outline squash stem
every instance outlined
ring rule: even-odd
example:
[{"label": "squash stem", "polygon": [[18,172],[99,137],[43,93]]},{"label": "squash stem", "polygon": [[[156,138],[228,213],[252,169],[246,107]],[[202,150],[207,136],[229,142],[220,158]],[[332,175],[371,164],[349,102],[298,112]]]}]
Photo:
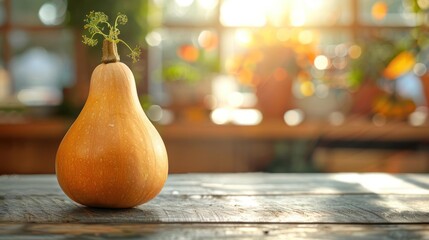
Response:
[{"label": "squash stem", "polygon": [[117,48],[117,44],[114,42],[104,39],[103,41],[102,54],[103,52],[102,59],[102,63],[108,64],[106,63],[112,63],[120,61],[120,58],[118,54]]}]

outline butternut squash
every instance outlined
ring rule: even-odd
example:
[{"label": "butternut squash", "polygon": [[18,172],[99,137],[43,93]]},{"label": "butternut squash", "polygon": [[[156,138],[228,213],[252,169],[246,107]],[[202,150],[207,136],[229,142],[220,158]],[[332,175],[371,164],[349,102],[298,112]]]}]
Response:
[{"label": "butternut squash", "polygon": [[120,62],[115,39],[104,39],[102,63],[96,67],[92,74],[88,98],[81,112],[64,137],[58,149],[56,157],[56,173],[59,184],[66,195],[76,202],[91,207],[116,208],[130,208],[144,203],[154,198],[161,190],[167,178],[168,172],[168,164],[167,153],[163,142],[158,132],[146,116],[139,102],[133,73],[125,64]]}]

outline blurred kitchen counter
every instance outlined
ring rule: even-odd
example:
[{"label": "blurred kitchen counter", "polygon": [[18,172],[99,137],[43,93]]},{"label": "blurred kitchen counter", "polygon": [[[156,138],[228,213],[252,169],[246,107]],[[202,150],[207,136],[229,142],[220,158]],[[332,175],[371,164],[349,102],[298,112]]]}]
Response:
[{"label": "blurred kitchen counter", "polygon": [[[158,129],[165,142],[169,156],[170,166],[170,171],[174,173],[193,172],[233,172],[264,171],[275,157],[275,144],[280,141],[324,139],[351,141],[391,141],[395,142],[412,141],[429,143],[429,124],[416,127],[411,126],[405,122],[389,122],[382,126],[376,126],[368,120],[360,118],[353,118],[338,126],[331,125],[326,122],[316,121],[308,121],[296,126],[287,126],[283,121],[264,121],[260,124],[255,126],[218,125],[208,122],[179,122],[168,125],[157,125]],[[22,120],[15,123],[9,122],[0,123],[0,174],[27,173],[53,173],[56,150],[62,138],[73,121],[63,119],[49,119],[45,120]],[[417,153],[425,161],[423,166],[429,166],[427,153]],[[341,167],[327,168],[327,171],[341,171]],[[383,171],[383,169],[372,168],[368,171]]]}]

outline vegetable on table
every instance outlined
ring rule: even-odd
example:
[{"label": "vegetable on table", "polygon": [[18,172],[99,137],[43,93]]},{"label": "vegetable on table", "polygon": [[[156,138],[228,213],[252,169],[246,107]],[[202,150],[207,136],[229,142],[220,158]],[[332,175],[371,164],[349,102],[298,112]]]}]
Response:
[{"label": "vegetable on table", "polygon": [[103,12],[90,12],[87,16],[86,23],[84,27],[89,32],[89,36],[83,35],[83,43],[94,47],[98,43],[97,36],[103,36],[102,63],[95,68],[92,74],[88,98],[81,112],[64,137],[58,149],[56,157],[56,173],[59,184],[67,196],[78,203],[92,207],[115,208],[130,208],[144,203],[154,198],[161,190],[167,178],[168,172],[168,161],[166,149],[160,135],[144,113],[138,98],[134,76],[128,66],[121,62],[117,50],[117,43],[123,43],[131,50],[129,56],[136,62],[140,54],[139,48],[132,48],[118,37],[120,33],[118,26],[127,23],[127,17],[123,14],[118,14],[113,24],[108,23],[108,18]]}]

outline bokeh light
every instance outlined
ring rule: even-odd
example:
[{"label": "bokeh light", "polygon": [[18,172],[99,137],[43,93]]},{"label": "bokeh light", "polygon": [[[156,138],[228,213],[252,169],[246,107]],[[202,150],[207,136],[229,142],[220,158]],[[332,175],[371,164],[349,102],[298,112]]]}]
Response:
[{"label": "bokeh light", "polygon": [[230,123],[237,125],[243,125],[247,126],[259,124],[263,118],[262,114],[259,110],[255,109],[245,109],[223,108],[217,108],[211,112],[210,119],[211,117],[212,122],[218,125],[222,125]]},{"label": "bokeh light", "polygon": [[416,63],[413,68],[413,70],[414,74],[415,74],[420,77],[426,74],[427,70],[427,68],[425,64],[421,63]]},{"label": "bokeh light", "polygon": [[351,45],[348,51],[348,55],[349,53],[350,58],[355,59],[359,58],[361,56],[362,52],[362,50],[360,46],[356,45],[352,45],[352,47]]},{"label": "bokeh light", "polygon": [[413,113],[411,113],[408,119],[409,124],[412,126],[420,126],[425,124],[427,120],[428,112],[428,111],[427,107],[423,106],[419,106]]},{"label": "bokeh light", "polygon": [[152,31],[146,35],[145,39],[148,45],[152,47],[155,47],[160,45],[162,41],[162,37],[160,33],[156,31]]},{"label": "bokeh light", "polygon": [[165,109],[164,110],[161,106],[154,104],[156,105],[151,105],[146,111],[146,113],[148,117],[150,120],[159,124],[164,125],[171,124],[174,120],[174,115],[172,111]]},{"label": "bokeh light", "polygon": [[212,122],[218,125],[222,125],[228,123],[230,120],[230,115],[231,110],[226,108],[217,108],[211,112],[210,117],[212,121]]},{"label": "bokeh light", "polygon": [[287,125],[292,126],[296,126],[302,123],[304,119],[304,113],[302,110],[298,109],[288,110],[284,115],[284,120]]},{"label": "bokeh light", "polygon": [[419,7],[425,10],[427,10],[429,7],[429,0],[417,0],[417,3]]},{"label": "bokeh light", "polygon": [[231,121],[233,124],[240,125],[247,125],[245,126],[255,125],[259,124],[262,120],[262,114],[259,110],[255,109],[236,109],[232,111],[231,112]]},{"label": "bokeh light", "polygon": [[318,57],[317,55],[314,61],[314,65],[317,69],[322,70],[324,70],[328,68],[329,64],[329,59],[324,55],[319,55]]},{"label": "bokeh light", "polygon": [[151,105],[148,109],[146,113],[147,113],[148,118],[153,121],[156,122],[160,121],[162,118],[163,112],[162,108],[158,105]]},{"label": "bokeh light", "polygon": [[42,5],[39,10],[38,15],[41,22],[45,25],[58,25],[64,22],[66,15],[67,5],[67,1],[65,0],[52,0],[54,1],[47,2]]},{"label": "bokeh light", "polygon": [[195,47],[194,46],[189,44],[185,44],[185,45],[180,46],[177,51],[177,55],[182,59],[189,62],[194,62],[198,59],[199,55],[199,50]]},{"label": "bokeh light", "polygon": [[302,82],[300,86],[300,92],[303,96],[308,97],[313,95],[315,91],[314,83],[311,81],[307,81],[309,80]]},{"label": "bokeh light", "polygon": [[205,30],[201,32],[198,37],[198,42],[201,47],[207,50],[211,50],[217,47],[218,43],[218,39],[216,33],[215,33],[212,31]]},{"label": "bokeh light", "polygon": [[378,1],[374,3],[371,9],[371,13],[372,17],[376,20],[382,20],[386,17],[388,10],[388,5],[383,1]]}]

